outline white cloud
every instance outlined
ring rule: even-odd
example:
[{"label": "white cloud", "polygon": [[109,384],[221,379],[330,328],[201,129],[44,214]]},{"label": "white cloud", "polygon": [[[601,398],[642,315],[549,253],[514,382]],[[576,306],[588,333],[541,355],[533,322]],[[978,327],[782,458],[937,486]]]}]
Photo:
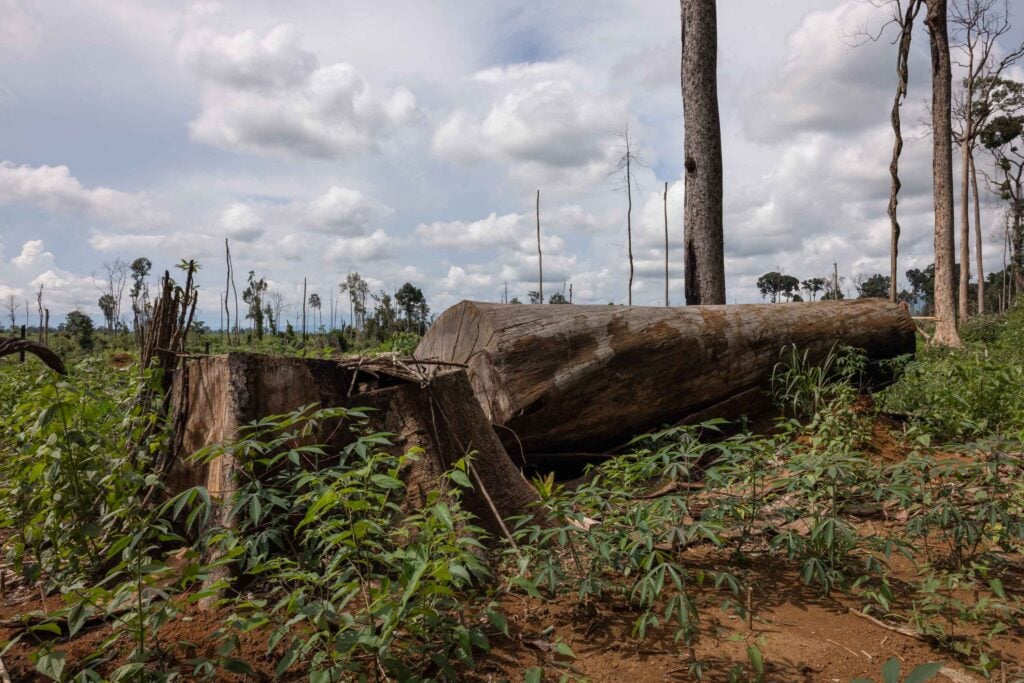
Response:
[{"label": "white cloud", "polygon": [[357,264],[363,262],[375,262],[384,260],[392,256],[396,243],[383,229],[377,229],[371,234],[366,236],[337,238],[330,243],[324,257],[329,261],[350,264]]},{"label": "white cloud", "polygon": [[219,224],[227,236],[235,238],[241,241],[249,242],[263,234],[262,219],[251,206],[240,202],[234,202],[221,213]]},{"label": "white cloud", "polygon": [[300,220],[314,230],[351,236],[363,234],[369,227],[383,220],[393,213],[393,209],[369,197],[362,192],[354,189],[332,186],[324,193],[307,202],[297,202],[289,207],[290,212],[297,214]]},{"label": "white cloud", "polygon": [[42,240],[31,240],[23,244],[20,254],[12,259],[11,263],[20,269],[26,269],[38,264],[41,261],[53,262],[53,254],[44,251],[44,244]]},{"label": "white cloud", "polygon": [[70,172],[67,166],[44,166],[15,165],[9,161],[1,161],[0,166],[0,205],[17,202],[32,204],[52,211],[81,214],[124,225],[143,225],[163,222],[167,216],[154,211],[145,195],[122,192],[104,187],[86,188]]},{"label": "white cloud", "polygon": [[[874,42],[855,35],[862,29],[877,30],[877,24],[884,22],[884,11],[860,0],[847,0],[833,9],[808,13],[788,40],[788,54],[784,63],[762,87],[756,90],[744,112],[747,129],[758,141],[772,142],[800,132],[852,133],[885,119],[895,90],[895,50],[887,39]],[[920,63],[916,62],[911,68],[922,78]]]},{"label": "white cloud", "polygon": [[462,164],[471,164],[488,161],[510,164],[509,174],[523,183],[539,179],[577,184],[586,179],[594,179],[607,170],[616,142],[616,130],[627,122],[625,102],[618,98],[601,94],[567,78],[552,78],[523,83],[539,73],[546,75],[547,68],[516,65],[505,70],[490,70],[476,77],[489,85],[506,84],[512,88],[490,104],[484,114],[456,108],[436,129],[432,144],[434,152],[442,158]]},{"label": "white cloud", "polygon": [[487,218],[470,222],[456,221],[417,225],[416,234],[424,245],[434,247],[456,247],[466,249],[476,249],[493,248],[501,246],[514,247],[521,239],[522,215],[513,213],[500,216],[492,212]]},{"label": "white cloud", "polygon": [[315,55],[303,49],[298,31],[291,24],[279,24],[261,36],[251,31],[225,35],[205,25],[194,26],[184,33],[177,50],[179,62],[193,70],[206,84],[202,111],[189,125],[190,135],[197,141],[232,150],[320,158],[338,158],[353,152],[377,149],[379,142],[415,119],[416,99],[409,90],[400,87],[384,93],[375,92],[353,65],[342,62],[320,65]]}]

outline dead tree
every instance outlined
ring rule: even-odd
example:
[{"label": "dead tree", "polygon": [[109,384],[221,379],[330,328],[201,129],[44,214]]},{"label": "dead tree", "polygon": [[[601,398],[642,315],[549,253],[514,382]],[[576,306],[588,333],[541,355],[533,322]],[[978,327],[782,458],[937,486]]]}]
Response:
[{"label": "dead tree", "polygon": [[45,344],[44,325],[44,317],[43,296],[44,284],[40,284],[36,296],[39,317],[38,340],[40,344]]},{"label": "dead tree", "polygon": [[632,225],[631,221],[632,207],[632,191],[636,183],[633,169],[633,165],[644,165],[633,150],[632,140],[627,126],[617,133],[622,143],[623,154],[619,159],[612,173],[616,175],[621,174],[621,184],[618,188],[625,190],[627,198],[626,224],[627,228],[627,254],[629,266],[629,277],[628,282],[627,305],[632,305],[632,290],[635,274],[632,244]]},{"label": "dead tree", "polygon": [[670,307],[669,294],[669,243],[668,220],[667,204],[668,186],[668,182],[665,182],[663,199],[664,219],[664,232],[665,254],[665,306]]},{"label": "dead tree", "polygon": [[685,293],[687,305],[726,304],[723,229],[723,179],[721,131],[717,89],[717,29],[716,0],[681,0],[682,50],[681,74],[685,141],[684,146],[685,188],[684,228]]},{"label": "dead tree", "polygon": [[544,304],[543,287],[543,265],[541,239],[540,208],[540,189],[538,189],[536,195],[536,232],[538,259],[539,275],[538,283],[539,287],[539,303]]}]

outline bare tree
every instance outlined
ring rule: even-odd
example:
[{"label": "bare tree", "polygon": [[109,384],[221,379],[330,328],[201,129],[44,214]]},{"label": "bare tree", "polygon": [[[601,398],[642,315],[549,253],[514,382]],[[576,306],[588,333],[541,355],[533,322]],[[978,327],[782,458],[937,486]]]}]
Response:
[{"label": "bare tree", "polygon": [[106,278],[102,286],[96,285],[101,295],[99,304],[106,320],[109,334],[113,334],[121,316],[121,306],[130,266],[119,258],[114,261],[102,263],[106,274]]},{"label": "bare tree", "polygon": [[539,275],[539,289],[540,303],[543,303],[543,263],[542,258],[541,235],[540,212],[540,189],[538,189],[536,195],[536,233],[538,257]]},{"label": "bare tree", "polygon": [[632,306],[632,289],[634,278],[634,264],[632,246],[632,228],[631,224],[632,202],[632,192],[636,184],[633,166],[643,165],[639,157],[633,150],[632,139],[627,126],[618,132],[623,151],[612,173],[621,178],[619,189],[625,190],[627,198],[627,251],[629,266],[628,295],[627,300],[628,305]]},{"label": "bare tree", "polygon": [[665,254],[665,306],[670,307],[669,296],[669,243],[668,220],[667,204],[668,186],[668,182],[665,182],[664,187],[663,203],[664,213],[664,232]]},{"label": "bare tree", "polygon": [[716,0],[681,0],[682,52],[681,78],[684,115],[685,191],[684,228],[685,292],[687,305],[726,304],[724,262],[722,147],[717,88],[717,23]]},{"label": "bare tree", "polygon": [[39,319],[39,324],[37,337],[40,344],[44,343],[44,315],[43,296],[44,284],[41,283],[37,292],[36,297]]},{"label": "bare tree", "polygon": [[949,19],[952,29],[952,48],[960,54],[956,64],[966,72],[961,93],[954,104],[954,141],[960,145],[961,157],[961,197],[959,313],[962,322],[969,314],[970,250],[970,208],[972,197],[974,202],[974,226],[977,276],[978,281],[977,302],[979,314],[984,312],[984,273],[980,212],[974,156],[980,135],[993,111],[991,99],[1003,72],[1024,57],[1024,42],[997,60],[995,56],[998,41],[1011,31],[1008,0],[953,0],[949,12]]},{"label": "bare tree", "polygon": [[899,194],[902,186],[899,174],[899,162],[905,145],[902,135],[901,106],[906,97],[909,79],[909,58],[915,22],[924,0],[867,0],[876,7],[886,9],[889,13],[889,21],[882,26],[881,30],[874,34],[865,27],[860,30],[860,38],[870,41],[877,41],[889,26],[894,25],[898,28],[898,35],[894,42],[897,46],[897,87],[890,115],[891,126],[894,134],[894,141],[890,169],[890,194],[888,208],[891,228],[890,243],[890,282],[889,299],[895,303],[897,296],[899,242],[901,234],[901,228],[898,218]]},{"label": "bare tree", "polygon": [[283,313],[287,308],[283,294],[275,290],[267,294],[267,303],[276,328],[280,326],[281,317]]},{"label": "bare tree", "polygon": [[933,169],[935,220],[935,275],[934,294],[936,327],[932,342],[937,345],[956,347],[962,346],[957,327],[957,313],[955,303],[955,255],[952,156],[952,78],[947,19],[947,0],[927,0],[927,13],[925,23],[928,29],[931,49],[932,75]]},{"label": "bare tree", "polygon": [[17,328],[16,319],[18,306],[17,297],[13,294],[9,294],[4,303],[4,307],[8,310],[11,323],[11,328],[13,334],[16,329]]}]

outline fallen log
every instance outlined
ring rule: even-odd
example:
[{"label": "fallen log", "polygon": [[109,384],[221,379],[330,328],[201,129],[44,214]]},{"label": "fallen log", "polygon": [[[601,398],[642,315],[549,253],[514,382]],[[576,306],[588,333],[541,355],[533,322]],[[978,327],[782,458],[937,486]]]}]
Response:
[{"label": "fallen log", "polygon": [[[393,433],[391,449],[400,454],[418,446],[424,453],[402,473],[406,486],[406,505],[413,509],[423,504],[429,492],[437,490],[454,462],[472,452],[471,480],[475,488],[465,493],[462,504],[478,518],[480,525],[496,534],[508,534],[503,520],[526,512],[537,497],[536,490],[516,469],[473,396],[465,370],[447,368],[429,378],[390,359],[351,359],[344,362],[240,353],[189,359],[176,374],[173,387],[176,430],[176,455],[166,481],[172,494],[197,485],[205,486],[216,500],[226,501],[236,489],[237,464],[231,456],[219,456],[209,463],[196,462],[186,456],[212,444],[235,439],[241,425],[267,416],[286,413],[314,403],[322,407],[368,407],[372,430]],[[347,430],[334,430],[328,445],[340,447],[353,438]]]},{"label": "fallen log", "polygon": [[60,357],[47,346],[30,340],[0,337],[0,357],[26,352],[35,355],[45,364],[60,375],[67,375],[67,371]]},{"label": "fallen log", "polygon": [[915,326],[905,308],[878,299],[832,302],[668,308],[605,306],[502,305],[464,301],[446,310],[429,329],[416,350],[416,358],[466,364],[477,399],[493,424],[510,452],[521,447],[526,454],[612,449],[635,435],[697,417],[738,417],[752,412],[769,380],[782,348],[792,344],[820,359],[836,344],[862,348],[875,361],[913,353]]}]

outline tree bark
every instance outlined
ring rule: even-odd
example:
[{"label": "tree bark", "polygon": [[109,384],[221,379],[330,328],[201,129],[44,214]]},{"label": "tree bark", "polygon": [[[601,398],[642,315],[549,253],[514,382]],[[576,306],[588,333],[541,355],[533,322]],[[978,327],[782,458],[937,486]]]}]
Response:
[{"label": "tree bark", "polygon": [[980,316],[985,314],[985,275],[979,191],[974,155],[972,150],[970,156],[970,167],[972,198],[974,210],[974,223],[977,281],[977,314]]},{"label": "tree bark", "polygon": [[970,240],[971,236],[970,225],[970,144],[966,137],[961,144],[961,221],[959,239],[960,237],[960,264],[958,302],[958,318],[961,323],[969,318],[969,284],[971,267],[970,262]]},{"label": "tree bark", "polygon": [[[544,307],[461,302],[444,312],[427,331],[416,352],[417,358],[467,364],[475,395],[508,449],[533,454],[593,451],[617,446],[635,436],[687,417],[765,386],[784,346],[791,344],[820,358],[838,343],[865,349],[871,359],[889,358],[915,351],[915,326],[905,308],[879,299],[834,302],[673,308],[596,306]],[[719,417],[739,417],[725,405]]]},{"label": "tree bark", "polygon": [[537,243],[539,274],[539,280],[538,280],[540,304],[544,304],[543,287],[543,266],[541,240],[540,207],[540,189],[538,189],[536,195],[536,223]]},{"label": "tree bark", "polygon": [[935,223],[934,247],[935,251],[935,272],[934,295],[936,329],[931,342],[939,346],[962,347],[957,327],[957,314],[954,294],[956,286],[952,152],[951,97],[951,66],[948,33],[946,0],[927,0],[928,11],[926,21],[930,38],[932,73],[933,168]]},{"label": "tree bark", "polygon": [[715,0],[681,0],[682,48],[681,78],[684,113],[685,200],[684,225],[685,296],[687,305],[726,304],[724,261],[722,148],[717,86],[717,24]]},{"label": "tree bark", "polygon": [[669,244],[669,231],[667,207],[668,182],[665,182],[664,187],[663,203],[664,215],[664,232],[665,254],[665,306],[670,307],[669,290],[669,261],[670,257]]},{"label": "tree bark", "polygon": [[[528,512],[537,492],[515,467],[477,403],[464,370],[448,368],[427,380],[385,360],[355,359],[345,363],[324,360],[241,353],[190,359],[176,375],[173,390],[176,420],[176,456],[168,478],[168,487],[172,494],[202,484],[223,505],[237,488],[237,463],[227,455],[206,464],[190,461],[187,456],[210,444],[236,439],[241,425],[269,416],[290,412],[309,405],[368,408],[372,429],[394,434],[388,449],[402,454],[416,447],[424,450],[402,475],[407,488],[405,506],[413,510],[425,502],[427,493],[447,487],[443,476],[457,460],[473,452],[471,478],[474,488],[464,494],[463,505],[477,517],[481,525],[496,535],[506,534],[505,518]],[[340,448],[355,437],[346,429],[332,429],[323,439],[332,447]]]}]

